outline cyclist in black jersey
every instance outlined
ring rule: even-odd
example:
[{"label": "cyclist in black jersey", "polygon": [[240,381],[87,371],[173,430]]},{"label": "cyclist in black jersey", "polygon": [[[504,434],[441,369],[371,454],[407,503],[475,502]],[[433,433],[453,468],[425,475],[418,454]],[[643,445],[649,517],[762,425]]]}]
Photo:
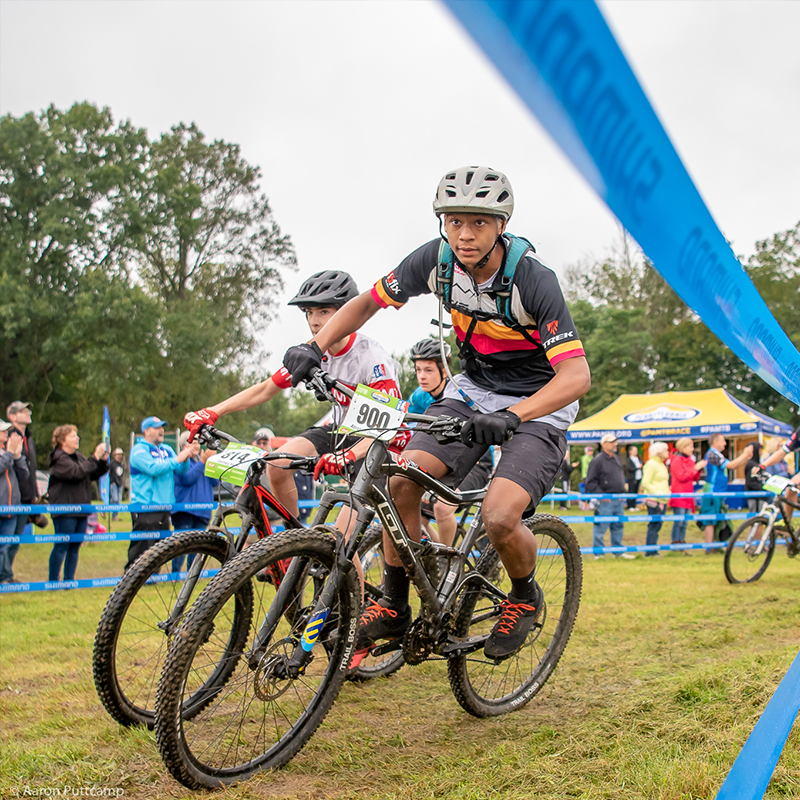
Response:
[{"label": "cyclist in black jersey", "polygon": [[[505,233],[515,203],[508,177],[490,167],[464,167],[445,174],[437,190],[433,211],[439,219],[441,235],[452,249],[454,264],[446,293],[437,280],[440,244],[436,239],[420,247],[371,289],[345,304],[312,342],[288,349],[283,362],[297,384],[317,365],[329,344],[358,329],[383,307],[400,308],[411,296],[439,292],[453,322],[465,371],[446,386],[443,398],[430,407],[428,414],[446,414],[463,418],[462,441],[442,446],[426,433],[415,433],[405,455],[432,474],[457,486],[490,445],[502,445],[502,457],[483,504],[483,518],[488,535],[511,579],[511,592],[484,648],[487,657],[500,661],[520,649],[543,607],[543,594],[535,580],[536,540],[521,518],[554,485],[566,448],[565,432],[577,413],[577,400],[590,389],[590,374],[585,354],[556,277],[529,249],[508,276],[505,270],[506,255],[516,240]],[[384,596],[379,606],[365,610],[357,647],[363,647],[378,639],[400,637],[412,621],[408,603],[409,579],[386,536]],[[399,476],[389,484],[399,513],[409,533],[420,531],[421,487]],[[507,298],[508,315],[499,313],[500,297]]]}]

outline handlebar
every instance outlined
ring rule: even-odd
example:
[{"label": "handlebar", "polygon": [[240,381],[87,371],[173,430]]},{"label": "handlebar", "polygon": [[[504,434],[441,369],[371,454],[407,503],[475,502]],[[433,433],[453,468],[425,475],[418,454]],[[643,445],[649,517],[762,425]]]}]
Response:
[{"label": "handlebar", "polygon": [[198,431],[195,438],[203,444],[206,444],[211,450],[220,450],[224,449],[223,442],[240,443],[239,440],[223,431],[217,429],[210,425],[203,425]]}]

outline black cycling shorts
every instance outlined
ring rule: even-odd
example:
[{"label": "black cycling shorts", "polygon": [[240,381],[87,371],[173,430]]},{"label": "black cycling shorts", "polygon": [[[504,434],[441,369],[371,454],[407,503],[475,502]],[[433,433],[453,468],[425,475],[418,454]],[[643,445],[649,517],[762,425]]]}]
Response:
[{"label": "black cycling shorts", "polygon": [[[501,457],[494,477],[505,478],[520,486],[529,494],[533,506],[537,505],[543,496],[552,490],[561,467],[566,447],[566,433],[546,423],[530,421],[522,423],[509,442],[504,443],[501,448]],[[415,432],[406,450],[410,459],[414,450],[429,453],[444,463],[450,471],[441,481],[447,485],[461,488],[464,481],[488,447],[475,445],[469,447],[460,442],[441,445],[433,437],[423,432]],[[425,413],[430,416],[446,415],[465,420],[476,414],[462,400],[444,399],[431,405]]]},{"label": "black cycling shorts", "polygon": [[352,448],[359,441],[361,437],[354,436],[335,433],[333,424],[328,424],[323,426],[317,426],[311,427],[299,434],[297,438],[303,438],[309,441],[314,447],[318,455],[326,455],[334,452]]}]

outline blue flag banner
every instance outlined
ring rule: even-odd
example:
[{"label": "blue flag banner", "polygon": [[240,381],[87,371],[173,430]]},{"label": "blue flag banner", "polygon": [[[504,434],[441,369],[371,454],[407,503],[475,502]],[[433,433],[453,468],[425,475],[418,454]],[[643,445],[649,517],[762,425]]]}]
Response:
[{"label": "blue flag banner", "polygon": [[637,242],[667,282],[721,340],[762,379],[795,402],[800,402],[800,355],[775,320],[716,225],[595,3],[566,0],[444,0],[445,4],[480,45],[514,89]]},{"label": "blue flag banner", "polygon": [[[103,406],[103,412],[102,435],[102,441],[106,446],[110,454],[110,418],[107,406]],[[99,488],[101,503],[109,504],[109,499],[110,479],[108,472],[99,478]]]}]

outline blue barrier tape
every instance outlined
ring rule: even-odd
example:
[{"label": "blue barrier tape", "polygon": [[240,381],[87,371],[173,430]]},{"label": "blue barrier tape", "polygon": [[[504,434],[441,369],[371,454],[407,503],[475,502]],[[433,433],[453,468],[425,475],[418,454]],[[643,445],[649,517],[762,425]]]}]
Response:
[{"label": "blue barrier tape", "polygon": [[[166,538],[177,531],[165,530],[157,531],[126,531],[89,534],[29,534],[6,536],[0,536],[0,544],[23,544],[114,541],[124,541]],[[566,522],[591,524],[595,522],[621,522],[625,523],[658,521],[662,522],[691,521],[703,521],[708,522],[726,520],[739,520],[754,516],[753,512],[733,512],[724,514],[664,514],[648,515],[644,514],[632,515],[563,515],[559,518]],[[272,525],[273,532],[282,531],[285,527],[278,525]],[[230,528],[230,532],[238,532],[239,528]]]},{"label": "blue barrier tape", "polygon": [[724,343],[761,378],[796,403],[800,402],[800,355],[768,309],[716,225],[595,3],[566,0],[444,0],[445,4],[470,33],[584,177],[640,245],[659,272],[683,300]]},{"label": "blue barrier tape", "polygon": [[[0,505],[0,516],[48,514],[53,515],[75,515],[109,513],[142,513],[209,510],[213,512],[219,505],[215,503],[195,504],[176,504],[168,505],[116,504],[50,505],[46,504],[32,505]],[[659,494],[631,494],[627,493],[585,494],[556,493],[545,495],[541,502],[554,500],[559,501],[571,501],[599,499],[614,499],[637,500],[649,498],[694,498],[698,499],[711,497],[756,498],[775,497],[772,492],[706,492]],[[304,509],[319,507],[319,500],[299,501],[299,508]]]},{"label": "blue barrier tape", "polygon": [[715,800],[758,800],[763,797],[800,708],[800,652],[779,685],[739,754],[717,795]]}]

